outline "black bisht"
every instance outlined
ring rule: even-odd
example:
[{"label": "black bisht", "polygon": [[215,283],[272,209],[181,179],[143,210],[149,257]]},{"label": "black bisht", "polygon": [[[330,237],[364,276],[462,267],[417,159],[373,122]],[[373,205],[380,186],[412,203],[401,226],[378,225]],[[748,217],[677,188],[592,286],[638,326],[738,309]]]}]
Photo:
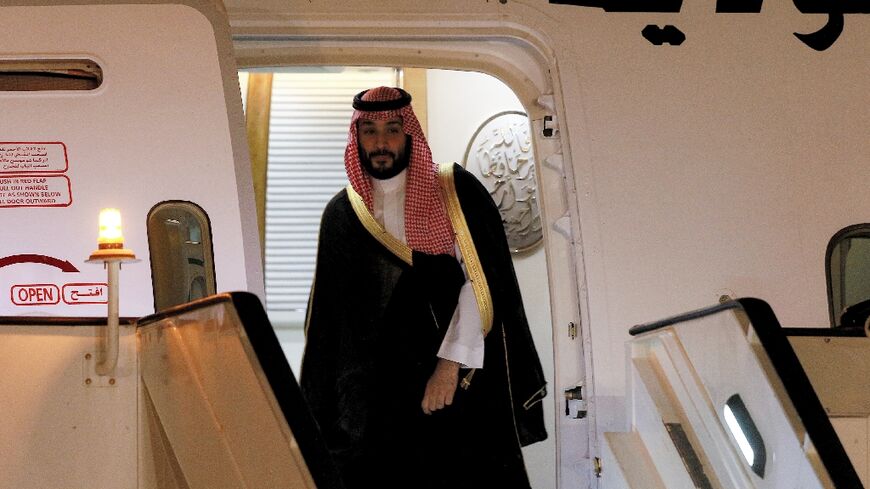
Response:
[{"label": "black bisht", "polygon": [[[484,368],[475,371],[468,390],[458,389],[453,405],[427,417],[420,406],[427,381],[437,361],[436,354],[453,312],[464,277],[454,257],[413,254],[414,266],[408,265],[371,236],[354,213],[345,189],[334,197],[325,210],[321,226],[316,273],[306,324],[307,341],[301,374],[301,387],[348,487],[487,487],[528,488],[520,447],[546,438],[541,401],[546,394],[542,368],[530,333],[501,220],[500,214],[488,192],[474,176],[455,164],[455,187],[490,289],[494,307],[493,327],[485,340]],[[460,380],[469,372],[461,369]]]}]

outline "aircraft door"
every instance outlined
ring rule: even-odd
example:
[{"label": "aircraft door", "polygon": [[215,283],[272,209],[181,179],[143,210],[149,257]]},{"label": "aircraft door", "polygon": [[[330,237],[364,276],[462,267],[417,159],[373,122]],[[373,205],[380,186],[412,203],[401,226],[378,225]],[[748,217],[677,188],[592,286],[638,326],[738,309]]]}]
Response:
[{"label": "aircraft door", "polygon": [[[114,5],[100,1],[93,4],[12,5],[6,1],[0,12],[10,22],[0,33],[0,206],[0,315],[103,316],[107,300],[106,273],[101,265],[84,263],[97,247],[97,219],[101,208],[119,208],[123,219],[124,248],[133,250],[142,262],[125,264],[121,276],[121,315],[142,316],[154,311],[146,218],[156,203],[180,199],[198,204],[209,218],[214,235],[215,275],[218,290],[261,290],[259,247],[253,218],[245,218],[253,209],[239,94],[225,17],[215,9],[163,3]],[[216,286],[203,277],[202,289]]]}]

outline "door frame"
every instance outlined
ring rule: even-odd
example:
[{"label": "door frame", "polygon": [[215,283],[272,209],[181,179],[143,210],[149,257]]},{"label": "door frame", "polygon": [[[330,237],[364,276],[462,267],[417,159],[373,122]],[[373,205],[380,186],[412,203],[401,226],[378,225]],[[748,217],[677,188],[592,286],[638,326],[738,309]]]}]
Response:
[{"label": "door frame", "polygon": [[[500,79],[514,91],[530,117],[536,154],[539,195],[542,217],[552,319],[555,380],[549,385],[554,391],[557,487],[577,487],[578,479],[584,487],[597,487],[593,461],[599,456],[585,267],[572,153],[563,98],[557,58],[546,36],[530,27],[504,20],[459,20],[454,16],[432,14],[394,18],[387,21],[372,15],[354,17],[352,24],[334,14],[289,16],[235,13],[230,16],[235,55],[239,68],[257,68],[283,66],[392,66],[446,69],[483,72]],[[581,385],[588,413],[581,420],[564,416],[563,392]],[[546,128],[557,129],[552,137],[543,136]]]}]

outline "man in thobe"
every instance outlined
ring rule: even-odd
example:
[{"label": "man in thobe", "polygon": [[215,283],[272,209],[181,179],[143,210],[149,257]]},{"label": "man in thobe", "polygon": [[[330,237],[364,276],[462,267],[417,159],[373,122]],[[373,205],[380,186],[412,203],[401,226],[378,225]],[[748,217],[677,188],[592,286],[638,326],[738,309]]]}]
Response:
[{"label": "man in thobe", "polygon": [[350,184],[332,199],[324,212],[319,240],[317,266],[306,322],[307,339],[300,384],[348,488],[403,487],[459,488],[484,487],[529,488],[520,447],[545,438],[541,401],[546,392],[541,367],[531,339],[498,211],[485,189],[458,165],[437,167],[405,91],[396,88],[380,87],[357,94],[344,161]]}]

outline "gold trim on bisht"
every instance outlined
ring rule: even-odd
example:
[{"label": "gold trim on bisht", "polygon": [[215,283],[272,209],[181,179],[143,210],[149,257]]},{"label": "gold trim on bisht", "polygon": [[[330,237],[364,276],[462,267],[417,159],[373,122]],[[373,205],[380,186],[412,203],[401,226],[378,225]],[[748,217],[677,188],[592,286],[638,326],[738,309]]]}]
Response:
[{"label": "gold trim on bisht", "polygon": [[453,164],[440,164],[438,174],[439,180],[450,220],[454,229],[456,240],[459,245],[477,301],[481,319],[481,326],[485,338],[492,328],[494,316],[493,306],[489,288],[484,273],[456,192],[453,169]]},{"label": "gold trim on bisht", "polygon": [[412,249],[393,235],[386,231],[382,225],[376,220],[369,210],[361,196],[353,189],[351,185],[347,185],[347,192],[353,209],[359,220],[370,234],[396,256],[408,264],[412,266]]}]

